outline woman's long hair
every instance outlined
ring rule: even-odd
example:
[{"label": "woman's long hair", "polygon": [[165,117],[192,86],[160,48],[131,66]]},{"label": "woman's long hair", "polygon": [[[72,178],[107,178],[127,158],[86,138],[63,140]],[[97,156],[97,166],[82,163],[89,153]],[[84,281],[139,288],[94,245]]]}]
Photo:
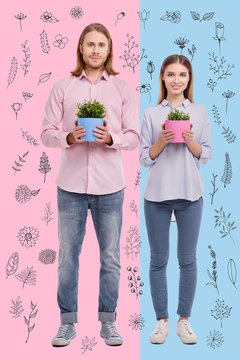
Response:
[{"label": "woman's long hair", "polygon": [[80,36],[77,49],[77,63],[76,68],[70,73],[75,76],[80,76],[82,72],[85,67],[85,65],[82,54],[80,51],[80,44],[82,45],[86,34],[92,31],[96,31],[101,33],[106,36],[108,40],[109,52],[106,60],[104,64],[104,68],[110,76],[111,75],[116,75],[119,73],[114,70],[112,66],[113,56],[113,50],[112,39],[110,35],[110,34],[105,26],[99,23],[93,23],[85,27]]},{"label": "woman's long hair", "polygon": [[193,103],[193,76],[191,63],[188,58],[182,55],[180,55],[175,54],[167,57],[163,62],[160,70],[159,81],[159,87],[160,91],[159,94],[159,98],[157,104],[160,104],[167,96],[167,90],[165,84],[165,83],[162,79],[162,77],[164,73],[167,66],[175,63],[179,63],[183,65],[188,69],[189,75],[189,81],[187,87],[184,91],[184,97],[187,98]]}]

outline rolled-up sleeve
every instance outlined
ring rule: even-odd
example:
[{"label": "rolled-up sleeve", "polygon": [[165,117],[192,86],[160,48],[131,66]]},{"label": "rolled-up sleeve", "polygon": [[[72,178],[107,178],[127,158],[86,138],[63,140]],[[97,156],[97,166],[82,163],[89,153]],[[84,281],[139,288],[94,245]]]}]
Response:
[{"label": "rolled-up sleeve", "polygon": [[202,147],[202,152],[200,156],[199,161],[204,164],[206,164],[212,157],[211,134],[210,136],[210,123],[206,108],[204,106],[203,123],[202,130],[199,142]]},{"label": "rolled-up sleeve", "polygon": [[42,128],[41,139],[43,144],[47,147],[57,147],[66,148],[70,147],[66,139],[69,132],[65,132],[60,129],[63,117],[63,91],[60,86],[58,82],[56,82],[53,87],[50,93],[45,106],[44,119],[42,124]]},{"label": "rolled-up sleeve", "polygon": [[148,167],[154,164],[157,160],[157,157],[153,160],[151,159],[149,155],[149,151],[151,147],[153,144],[152,136],[152,132],[150,124],[148,120],[148,116],[146,112],[145,112],[143,117],[141,130],[140,141],[140,156],[139,161],[140,159],[140,164],[144,167]]},{"label": "rolled-up sleeve", "polygon": [[115,133],[111,134],[113,140],[113,144],[109,147],[119,150],[127,150],[131,151],[137,148],[139,141],[139,121],[137,104],[136,99],[134,92],[132,87],[127,83],[122,93],[123,97],[122,101],[121,128],[121,133],[117,134]]}]

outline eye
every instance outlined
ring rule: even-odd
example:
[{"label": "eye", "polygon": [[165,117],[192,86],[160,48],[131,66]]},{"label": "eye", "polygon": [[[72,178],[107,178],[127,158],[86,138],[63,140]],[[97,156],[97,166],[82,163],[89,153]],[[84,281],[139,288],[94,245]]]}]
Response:
[{"label": "eye", "polygon": [[93,44],[92,43],[88,43],[88,47],[91,47]]},{"label": "eye", "polygon": [[186,77],[187,76],[186,73],[182,73],[180,74],[182,77]]},{"label": "eye", "polygon": [[171,77],[174,75],[171,73],[169,73],[168,76]]},{"label": "eye", "polygon": [[102,43],[101,42],[100,47],[105,47],[105,45],[106,44]]}]

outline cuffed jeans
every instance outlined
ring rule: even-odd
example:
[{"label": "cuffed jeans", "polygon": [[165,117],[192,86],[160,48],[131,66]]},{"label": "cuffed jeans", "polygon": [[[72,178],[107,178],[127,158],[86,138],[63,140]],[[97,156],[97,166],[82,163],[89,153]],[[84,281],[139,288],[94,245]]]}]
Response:
[{"label": "cuffed jeans", "polygon": [[121,190],[115,193],[103,195],[80,194],[66,191],[59,187],[57,188],[58,210],[59,253],[58,264],[58,293],[57,295],[58,305],[60,309],[61,323],[74,323],[78,322],[77,316],[78,306],[78,288],[79,258],[86,229],[86,222],[88,209],[90,209],[100,249],[100,276],[99,297],[98,320],[103,322],[110,321],[114,322],[116,317],[116,309],[119,289],[120,269],[120,239],[122,223],[122,210],[124,190]]},{"label": "cuffed jeans", "polygon": [[195,294],[197,278],[197,273],[196,252],[202,214],[203,201],[202,197],[197,200],[192,202],[184,199],[171,200],[160,202],[155,202],[144,200],[145,219],[150,247],[151,258],[150,263],[150,280],[151,294],[157,320],[161,318],[168,318],[168,301],[166,272],[169,254],[169,233],[172,210],[174,210],[178,232],[178,239],[177,252],[180,271],[179,292],[179,296],[177,314],[184,317],[190,317]]}]

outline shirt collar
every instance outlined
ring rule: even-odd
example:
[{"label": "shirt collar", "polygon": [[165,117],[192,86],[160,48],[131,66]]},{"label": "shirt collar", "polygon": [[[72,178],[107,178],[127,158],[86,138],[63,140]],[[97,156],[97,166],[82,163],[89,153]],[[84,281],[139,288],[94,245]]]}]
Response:
[{"label": "shirt collar", "polygon": [[[98,80],[99,81],[101,79],[108,80],[110,75],[108,74],[106,70],[104,70]],[[84,76],[86,79],[89,79],[87,75],[86,74],[85,70],[83,68],[83,70],[80,76],[79,77],[80,81]]]},{"label": "shirt collar", "polygon": [[[187,98],[178,106],[184,106],[185,109],[189,104],[190,102],[188,98]],[[161,103],[161,105],[165,107],[168,106],[172,107],[172,106],[169,101],[168,102],[165,98]]]}]

